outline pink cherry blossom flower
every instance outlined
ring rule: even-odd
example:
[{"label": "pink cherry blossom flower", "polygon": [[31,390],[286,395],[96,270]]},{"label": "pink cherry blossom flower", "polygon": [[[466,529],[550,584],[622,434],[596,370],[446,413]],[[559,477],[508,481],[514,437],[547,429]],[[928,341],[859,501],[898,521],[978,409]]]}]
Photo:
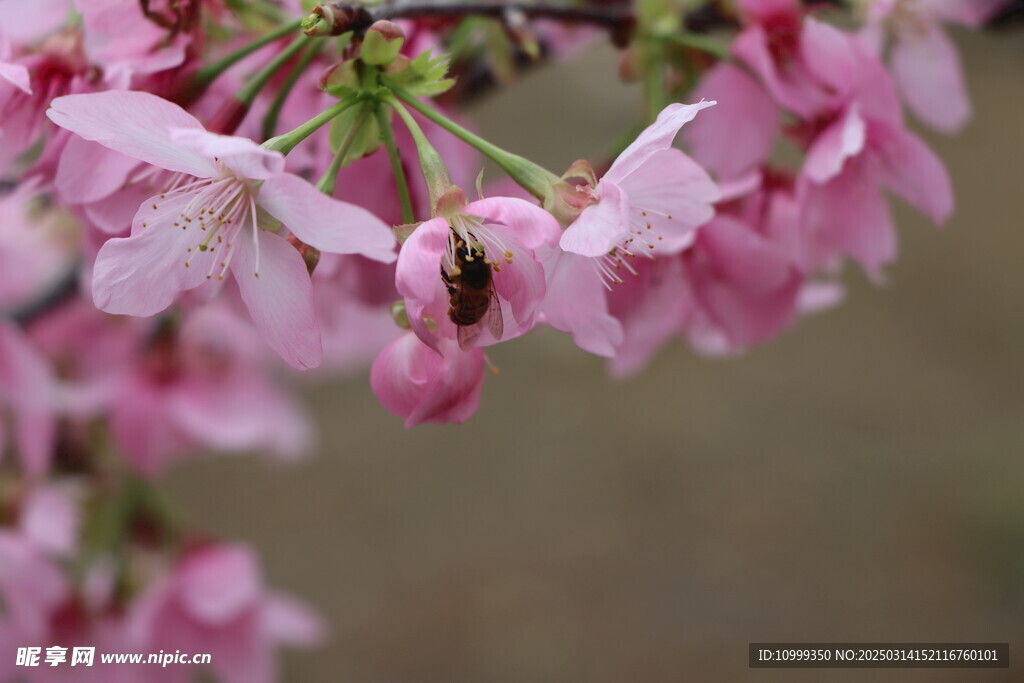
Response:
[{"label": "pink cherry blossom flower", "polygon": [[[588,196],[581,214],[562,234],[560,245],[564,251],[601,259],[612,265],[623,262],[622,257],[644,253],[677,253],[693,243],[695,230],[713,216],[712,204],[718,197],[718,190],[705,171],[683,152],[672,147],[673,141],[681,127],[695,118],[698,112],[716,103],[703,101],[694,105],[673,104],[665,108],[658,117],[616,160],[608,171],[594,187],[584,187],[579,190]],[[617,279],[609,270],[608,275],[613,281]]]},{"label": "pink cherry blossom flower", "polygon": [[308,449],[312,432],[297,405],[267,377],[245,342],[247,330],[238,328],[243,322],[214,304],[192,312],[175,338],[154,341],[122,374],[112,389],[107,408],[112,435],[126,460],[143,475],[154,476],[172,462],[189,457],[202,448],[228,453],[265,449],[283,459],[295,459]]},{"label": "pink cherry blossom flower", "polygon": [[[25,68],[29,76],[29,88],[25,89],[0,77],[0,176],[7,174],[15,160],[39,140],[46,129],[43,114],[53,97],[73,92],[84,92],[91,89],[87,80],[89,66],[83,57],[76,37],[72,34],[61,34],[50,39],[40,48],[17,59],[17,64]],[[0,20],[0,27],[8,30],[8,25]]]},{"label": "pink cherry blossom flower", "polygon": [[945,22],[978,28],[1006,4],[1008,0],[876,0],[870,4],[867,23],[862,35],[881,55],[885,47],[887,37],[891,37],[892,43],[888,58],[894,79],[906,104],[918,119],[940,132],[952,133],[961,129],[971,117],[971,107],[956,46],[941,26]]},{"label": "pink cherry blossom flower", "polygon": [[223,544],[198,548],[190,552],[164,576],[144,590],[132,606],[128,616],[128,644],[140,652],[173,651],[211,653],[211,669],[224,683],[270,683],[275,678],[278,645],[309,646],[322,640],[324,629],[319,619],[306,607],[290,596],[268,590],[265,586],[257,558],[249,548],[241,545]]},{"label": "pink cherry blossom flower", "polygon": [[739,6],[748,25],[734,38],[730,48],[734,57],[748,66],[781,107],[803,118],[809,118],[828,103],[830,95],[820,87],[815,78],[816,61],[820,56],[813,53],[813,48],[803,30],[804,11],[799,0],[740,0]]},{"label": "pink cherry blossom flower", "polygon": [[[545,294],[544,270],[535,252],[542,245],[554,243],[559,233],[558,223],[551,214],[524,200],[505,197],[493,197],[472,202],[451,216],[434,218],[419,225],[404,243],[399,254],[396,272],[396,287],[405,300],[408,318],[412,329],[423,342],[441,354],[438,338],[459,339],[464,348],[476,345],[488,345],[525,334],[533,326],[538,307]],[[476,258],[483,258],[490,268],[495,301],[490,304],[480,326],[469,337],[449,316],[450,298],[445,279],[457,276],[457,252],[459,243],[472,246]],[[501,325],[494,325],[493,316],[500,316]]]},{"label": "pink cherry blossom flower", "polygon": [[895,255],[895,233],[882,189],[893,191],[941,225],[952,211],[952,192],[948,176],[941,162],[921,140],[905,129],[898,98],[892,79],[876,56],[855,36],[805,16],[793,1],[779,0],[770,7],[747,2],[745,8],[762,22],[745,30],[734,45],[734,53],[749,65],[779,105],[797,115],[801,121],[789,131],[807,150],[799,183],[810,242],[831,244],[831,250],[813,249],[827,261],[837,252],[851,256],[874,274]]},{"label": "pink cherry blossom flower", "polygon": [[888,189],[930,217],[937,225],[945,222],[953,208],[951,181],[940,159],[904,126],[894,86],[883,66],[858,39],[812,19],[806,19],[803,32],[821,54],[815,65],[820,84],[835,95],[831,107],[795,131],[810,141],[801,174],[808,182],[805,187],[805,217],[812,229],[826,236],[839,250],[857,259],[872,274],[895,255],[895,232],[881,188]]},{"label": "pink cherry blossom flower", "polygon": [[247,139],[207,133],[196,119],[177,106],[144,92],[111,91],[56,99],[47,113],[54,122],[86,139],[182,176],[178,185],[146,201],[135,216],[130,237],[109,240],[101,247],[93,271],[93,294],[96,305],[106,312],[143,316],[153,315],[168,307],[180,291],[192,289],[231,270],[244,302],[267,343],[293,366],[302,369],[318,366],[322,355],[318,326],[312,305],[310,280],[301,256],[283,237],[269,230],[258,212],[260,208],[283,224],[300,240],[324,252],[357,253],[386,263],[394,258],[394,240],[388,227],[365,209],[326,197],[301,178],[284,172],[284,157]]},{"label": "pink cherry blossom flower", "polygon": [[187,44],[190,38],[186,33],[178,32],[172,40],[166,31],[144,15],[141,4],[119,0],[75,0],[75,6],[82,17],[85,53],[90,62],[102,69],[104,81],[113,89],[131,88],[136,77],[149,75],[180,66],[185,61]]},{"label": "pink cherry blossom flower", "polygon": [[405,427],[410,428],[424,422],[441,423],[461,423],[473,415],[478,407],[484,376],[484,351],[478,347],[464,351],[453,341],[446,339],[437,340],[437,350],[426,346],[415,334],[407,333],[396,339],[382,350],[373,365],[371,373],[371,386],[383,406],[393,413],[405,419]]},{"label": "pink cherry blossom flower", "polygon": [[[573,333],[574,341],[583,349],[602,356],[613,357],[624,338],[623,327],[608,310],[608,300],[617,296],[613,290],[638,272],[635,256],[654,257],[676,254],[692,245],[696,229],[714,216],[712,205],[720,193],[704,169],[672,144],[679,130],[702,110],[716,103],[703,101],[693,105],[672,104],[661,112],[656,122],[643,131],[595,185],[590,177],[577,187],[575,198],[583,209],[562,235],[559,244],[564,253],[547,256],[549,293],[541,308],[545,321],[557,329]],[[584,177],[589,167],[581,166]]]}]

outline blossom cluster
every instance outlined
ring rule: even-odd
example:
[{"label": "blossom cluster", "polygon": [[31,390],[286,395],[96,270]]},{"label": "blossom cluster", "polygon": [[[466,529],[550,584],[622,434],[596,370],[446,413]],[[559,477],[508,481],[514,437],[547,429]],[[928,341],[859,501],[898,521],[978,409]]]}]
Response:
[{"label": "blossom cluster", "polygon": [[[267,589],[252,549],[190,529],[168,513],[155,482],[170,463],[202,453],[260,450],[288,460],[303,455],[312,437],[305,414],[284,386],[291,371],[351,372],[372,364],[369,382],[383,406],[412,425],[465,421],[476,412],[488,370],[487,348],[547,327],[568,334],[582,351],[604,357],[614,375],[634,374],[666,343],[681,338],[703,353],[733,354],[767,342],[805,315],[842,299],[841,268],[850,261],[878,281],[897,252],[887,194],[894,194],[941,226],[953,211],[952,189],[943,163],[907,125],[907,115],[944,134],[959,131],[972,111],[949,25],[981,27],[1006,0],[861,0],[844,23],[799,0],[737,0],[727,39],[686,32],[680,8],[660,2],[577,4],[567,24],[506,11],[467,31],[456,4],[448,16],[419,16],[416,5],[204,0],[0,0],[0,518],[0,679],[7,680],[16,645],[118,644],[117,649],[206,651],[223,681],[270,681],[278,644],[314,644],[323,634],[318,618],[296,601]],[[624,55],[621,75],[645,83],[646,128],[610,158],[582,159],[558,174],[482,139],[458,122],[459,76],[475,58],[508,65],[506,49],[531,58],[574,59],[610,25]],[[484,157],[498,164],[507,180],[471,187]]]}]

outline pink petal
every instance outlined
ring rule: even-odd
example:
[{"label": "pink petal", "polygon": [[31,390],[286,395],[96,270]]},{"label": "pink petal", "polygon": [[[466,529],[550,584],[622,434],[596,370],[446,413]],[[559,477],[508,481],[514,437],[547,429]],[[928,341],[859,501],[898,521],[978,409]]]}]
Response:
[{"label": "pink petal", "polygon": [[170,128],[170,137],[173,142],[207,159],[215,159],[240,179],[267,180],[283,173],[285,164],[284,156],[279,152],[269,150],[261,147],[251,140],[242,137],[214,134],[202,129],[192,127]]},{"label": "pink petal", "polygon": [[424,344],[414,334],[404,334],[386,347],[374,362],[371,372],[371,386],[383,406],[395,414],[406,419],[405,426],[410,428],[423,422],[445,423],[449,422],[460,423],[471,417],[478,407],[483,381],[484,353],[478,347],[464,353],[452,340],[440,339],[437,352]]},{"label": "pink petal", "polygon": [[900,37],[893,47],[891,57],[893,75],[908,106],[921,121],[941,132],[954,133],[961,129],[971,117],[971,107],[956,47],[942,29],[935,23],[924,28],[924,32],[908,32]]},{"label": "pink petal", "polygon": [[108,149],[97,143],[89,141],[77,136],[70,136],[61,154],[55,180],[55,185],[63,200],[72,204],[91,203],[108,197],[123,187],[127,181],[132,171],[140,165],[138,160]]},{"label": "pink petal", "polygon": [[577,346],[586,351],[609,358],[614,357],[617,347],[622,343],[623,335],[622,327],[618,320],[609,314],[605,288],[590,258],[580,256],[566,252],[556,253],[548,275],[547,293],[541,307],[545,322],[558,330],[571,333]]},{"label": "pink petal", "polygon": [[198,377],[183,382],[171,398],[168,408],[169,416],[192,441],[222,451],[240,451],[260,448],[271,449],[284,456],[292,458],[301,454],[310,442],[310,431],[301,413],[278,388],[268,382],[260,375],[245,368],[227,372],[214,378]]},{"label": "pink petal", "polygon": [[789,73],[782,74],[776,66],[775,61],[769,48],[769,40],[764,28],[758,25],[751,25],[735,37],[731,45],[731,52],[739,60],[745,63],[761,81],[778,105],[803,119],[813,118],[827,103],[827,98],[819,86],[810,76],[799,62],[794,62]]},{"label": "pink petal", "polygon": [[441,258],[448,245],[450,230],[447,220],[443,218],[436,218],[425,222],[416,228],[402,246],[398,256],[396,271],[396,285],[400,294],[425,302],[431,302],[434,298],[440,278]]},{"label": "pink petal", "polygon": [[319,325],[314,312],[311,281],[304,261],[298,251],[281,237],[265,231],[259,231],[259,260],[257,264],[256,243],[247,235],[239,235],[230,266],[243,299],[257,328],[268,345],[294,367],[301,370],[317,367],[323,359]]},{"label": "pink petal", "polygon": [[151,189],[143,187],[141,183],[135,183],[101,200],[84,205],[85,216],[96,228],[110,235],[117,235],[125,233],[131,228],[134,218],[140,206],[144,206]]},{"label": "pink petal", "polygon": [[841,94],[847,92],[860,78],[860,63],[856,51],[855,37],[826,23],[807,17],[804,21],[800,39],[801,57],[809,72],[830,89]]},{"label": "pink petal", "polygon": [[465,214],[483,217],[487,223],[498,223],[509,227],[523,246],[532,251],[542,245],[555,243],[561,234],[561,229],[557,221],[552,215],[535,204],[518,198],[502,197],[492,197],[467,204],[463,211]]},{"label": "pink petal", "polygon": [[866,125],[859,113],[857,106],[853,105],[847,109],[844,115],[838,118],[821,133],[817,137],[808,151],[804,162],[803,173],[813,181],[820,184],[826,182],[840,173],[847,160],[861,153],[864,148],[866,139]]},{"label": "pink petal", "polygon": [[665,149],[649,157],[644,165],[624,180],[619,187],[626,192],[631,209],[634,228],[641,231],[646,224],[652,226],[651,246],[656,253],[677,253],[692,243],[694,230],[711,219],[714,214],[713,203],[719,199],[720,192],[703,168],[679,150]]},{"label": "pink petal", "polygon": [[3,61],[0,61],[0,78],[4,79],[19,89],[28,94],[32,94],[30,82],[30,76],[27,68],[22,65]]},{"label": "pink petal", "polygon": [[[518,324],[518,334],[525,334],[533,325],[535,313],[545,294],[546,288],[544,269],[528,250],[520,244],[516,238],[506,232],[502,232],[499,237],[516,256],[512,264],[502,264],[500,272],[494,272],[492,276],[494,289],[499,299],[509,304],[512,320],[505,315],[505,323],[506,333],[502,339],[512,338],[516,331],[510,324],[513,320]],[[490,334],[485,332],[484,337],[490,339]]]},{"label": "pink petal", "polygon": [[191,615],[206,626],[223,626],[257,603],[262,591],[262,580],[259,566],[251,551],[239,545],[225,545],[206,549],[191,557],[187,557],[179,570],[177,579],[181,588],[181,599]]},{"label": "pink petal", "polygon": [[287,172],[266,181],[260,190],[257,200],[259,205],[280,221],[302,241],[323,251],[341,254],[359,254],[380,262],[389,263],[395,260],[395,239],[389,227],[373,214],[358,206],[330,198],[299,177]]},{"label": "pink petal", "polygon": [[896,254],[896,236],[891,214],[876,180],[866,172],[862,164],[855,164],[825,185],[809,186],[805,202],[805,219],[810,229],[821,235],[836,248],[854,258],[873,276],[877,276],[882,266],[891,261]]},{"label": "pink petal", "polygon": [[770,292],[784,285],[791,275],[792,264],[780,250],[744,222],[728,215],[720,215],[703,228],[700,234],[699,250],[714,262],[715,268],[727,277],[731,282],[750,293],[759,294]]},{"label": "pink petal", "polygon": [[600,197],[599,201],[583,210],[580,215],[562,234],[559,244],[563,250],[585,256],[603,256],[617,246],[628,236],[630,221],[630,204],[626,193],[614,183],[602,180],[597,187]]},{"label": "pink petal", "polygon": [[185,193],[163,200],[158,196],[146,201],[139,210],[133,223],[131,237],[110,239],[100,248],[93,270],[92,292],[96,307],[108,313],[147,316],[153,315],[167,308],[174,300],[179,292],[197,287],[207,281],[217,262],[216,255],[210,252],[195,252],[196,240],[192,230],[184,230],[172,224],[193,196]]},{"label": "pink petal", "polygon": [[620,320],[624,334],[623,341],[609,367],[614,375],[621,377],[638,372],[665,342],[680,331],[685,315],[693,306],[690,289],[684,277],[682,257],[653,259],[636,259],[639,276],[626,278],[624,284],[616,287],[608,296],[609,307],[613,315]]},{"label": "pink petal", "polygon": [[694,158],[720,178],[731,178],[760,165],[767,159],[779,131],[780,119],[779,111],[768,94],[754,79],[732,64],[721,62],[708,72],[693,93],[693,97],[712,98],[719,102],[714,111],[693,121],[683,132],[683,138]]},{"label": "pink petal", "polygon": [[202,125],[190,114],[180,107],[149,93],[133,91],[109,91],[105,92],[59,97],[53,100],[46,114],[54,123],[89,140],[97,142],[115,151],[159,167],[200,177],[213,177],[217,171],[213,161],[194,150],[175,143],[171,138],[171,129],[178,128],[202,129]]},{"label": "pink petal", "polygon": [[52,487],[41,487],[34,490],[25,501],[21,512],[20,525],[22,532],[39,547],[59,556],[65,556],[73,553],[77,544],[77,537],[79,522],[79,515],[74,503],[67,495]]},{"label": "pink petal", "polygon": [[622,152],[605,175],[604,179],[617,183],[636,170],[654,153],[671,147],[675,137],[683,125],[693,120],[701,110],[716,105],[715,101],[702,101],[696,104],[686,105],[677,103],[667,106],[659,115],[656,121],[639,134],[635,141]]},{"label": "pink petal", "polygon": [[292,597],[278,592],[265,597],[261,611],[261,618],[264,633],[272,643],[293,646],[316,646],[325,639],[326,627],[322,619],[306,605]]},{"label": "pink petal", "polygon": [[919,138],[903,128],[872,121],[869,134],[875,156],[880,162],[879,172],[882,183],[913,206],[927,215],[937,224],[943,224],[953,211],[953,194],[951,181],[942,160]]}]

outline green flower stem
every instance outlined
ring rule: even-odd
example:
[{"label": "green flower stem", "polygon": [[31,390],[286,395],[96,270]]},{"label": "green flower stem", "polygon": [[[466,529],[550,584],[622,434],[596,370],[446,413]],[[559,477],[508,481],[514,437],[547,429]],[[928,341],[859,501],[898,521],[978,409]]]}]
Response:
[{"label": "green flower stem", "polygon": [[559,177],[547,170],[521,156],[505,151],[455,123],[439,112],[424,104],[420,100],[399,88],[392,87],[393,94],[414,109],[455,136],[472,146],[499,165],[505,172],[523,188],[542,201],[547,199],[552,186],[560,182]]},{"label": "green flower stem", "polygon": [[415,218],[410,191],[405,171],[394,139],[392,123],[389,116],[385,110],[378,107],[375,113],[377,118],[378,126],[390,160],[401,205],[403,221],[406,225],[414,222]]},{"label": "green flower stem", "polygon": [[333,196],[337,175],[356,137],[376,106],[368,103],[363,105],[354,123],[347,133],[331,163],[317,184],[317,189],[327,195]]},{"label": "green flower stem", "polygon": [[286,155],[296,146],[325,124],[349,108],[364,100],[364,98],[357,95],[340,101],[310,120],[289,132],[270,139],[261,145],[265,148],[280,152]]},{"label": "green flower stem", "polygon": [[265,140],[272,137],[276,128],[284,104],[299,79],[311,62],[320,51],[321,43],[311,43],[306,49],[299,61],[290,73],[264,118],[262,126],[262,135]]},{"label": "green flower stem", "polygon": [[248,105],[252,104],[258,94],[267,83],[284,65],[306,46],[310,39],[303,34],[296,38],[268,64],[256,74],[249,79],[235,95],[236,99]]},{"label": "green flower stem", "polygon": [[201,88],[205,88],[230,67],[261,48],[291,33],[298,31],[301,21],[294,21],[282,26],[228,55],[198,70],[193,78],[193,82]]},{"label": "green flower stem", "polygon": [[439,200],[446,195],[453,186],[447,169],[442,159],[436,150],[429,142],[418,124],[403,104],[392,95],[383,95],[382,101],[396,111],[410,132],[416,145],[422,173],[426,182],[430,198],[432,213],[438,208]]}]

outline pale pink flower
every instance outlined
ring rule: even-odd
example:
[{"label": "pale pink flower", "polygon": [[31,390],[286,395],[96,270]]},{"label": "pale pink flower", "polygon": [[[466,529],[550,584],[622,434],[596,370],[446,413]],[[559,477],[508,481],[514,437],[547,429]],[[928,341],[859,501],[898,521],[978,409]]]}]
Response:
[{"label": "pale pink flower", "polygon": [[[50,38],[40,49],[17,59],[17,64],[25,68],[29,76],[29,88],[25,89],[0,77],[0,178],[7,173],[15,160],[38,141],[46,128],[43,114],[53,97],[73,92],[83,92],[91,89],[87,81],[88,65],[82,55],[76,38],[68,33]],[[0,27],[6,30],[8,25],[0,20]]]},{"label": "pale pink flower", "polygon": [[[151,585],[136,599],[128,615],[126,651],[133,646],[137,652],[175,651],[211,654],[211,668],[219,680],[229,683],[269,683],[276,678],[277,648],[282,645],[306,646],[315,644],[323,638],[324,627],[313,612],[290,596],[271,591],[265,586],[257,558],[248,547],[234,544],[220,544],[198,548],[189,552],[164,576]],[[180,675],[190,677],[195,673],[192,669]]]},{"label": "pale pink flower", "polygon": [[1007,4],[1007,0],[876,0],[870,4],[867,22],[862,35],[880,54],[884,51],[887,37],[892,38],[888,58],[894,79],[907,106],[922,122],[942,132],[952,133],[961,129],[971,117],[971,107],[957,48],[942,26],[945,22],[977,28]]},{"label": "pale pink flower", "polygon": [[636,274],[639,260],[677,254],[692,245],[697,229],[714,215],[713,203],[720,193],[704,169],[672,144],[679,130],[702,110],[716,103],[703,101],[695,105],[672,104],[662,111],[655,123],[644,130],[594,186],[587,177],[568,201],[577,201],[582,210],[561,236],[559,244],[564,253],[547,256],[549,293],[542,306],[544,320],[560,331],[571,332],[577,345],[590,352],[607,357],[615,356],[624,339],[623,327],[608,310],[608,302],[618,293],[611,291]]},{"label": "pale pink flower", "polygon": [[293,366],[302,369],[318,366],[322,355],[318,325],[313,311],[310,280],[300,254],[282,237],[260,226],[268,223],[257,213],[260,208],[286,226],[298,239],[320,250],[335,253],[357,253],[386,263],[394,258],[391,229],[365,209],[325,197],[300,177],[284,172],[284,157],[246,139],[212,134],[182,108],[143,92],[112,91],[55,99],[47,115],[58,125],[124,154],[176,173],[183,178],[173,189],[146,200],[133,221],[131,237],[108,240],[98,254],[93,275],[93,295],[97,306],[106,312],[143,316],[153,315],[167,308],[179,293],[222,278],[230,268],[252,317],[267,343]]},{"label": "pale pink flower", "polygon": [[[396,284],[398,291],[405,299],[407,315],[412,329],[423,342],[440,353],[438,338],[459,339],[464,348],[476,345],[488,345],[525,334],[533,326],[538,307],[545,294],[544,270],[536,254],[538,247],[555,243],[559,233],[558,223],[551,214],[524,200],[504,197],[493,197],[472,202],[452,216],[434,218],[419,225],[403,244],[397,261]],[[448,316],[450,296],[441,271],[451,276],[455,273],[457,241],[482,249],[485,260],[491,264],[493,292],[496,296],[480,325],[469,335]],[[494,316],[500,316],[501,324],[494,324]]]},{"label": "pale pink flower", "polygon": [[192,456],[201,448],[230,453],[265,449],[284,459],[295,459],[307,450],[312,432],[297,404],[268,378],[245,345],[246,333],[237,320],[213,304],[191,313],[175,338],[155,340],[120,377],[112,388],[107,409],[112,433],[123,456],[138,472],[152,477],[172,462]]},{"label": "pale pink flower", "polygon": [[616,295],[608,291],[604,273],[594,266],[594,259],[555,248],[550,248],[542,251],[547,281],[547,294],[540,308],[541,320],[559,331],[571,333],[575,344],[580,348],[596,355],[610,358],[615,356],[623,338],[622,324],[608,312],[608,297]]},{"label": "pale pink flower", "polygon": [[160,27],[144,15],[141,4],[122,0],[75,0],[76,9],[82,16],[85,53],[90,62],[102,69],[104,82],[113,89],[130,88],[138,76],[146,76],[180,66],[185,61],[187,45],[191,37],[181,31],[171,40],[167,29]]},{"label": "pale pink flower", "polygon": [[[890,189],[941,225],[952,211],[952,189],[943,164],[925,144],[905,128],[896,90],[884,66],[857,37],[804,15],[795,2],[778,0],[769,5],[748,2],[743,6],[760,22],[745,30],[734,44],[734,53],[751,67],[779,105],[802,119],[789,131],[808,149],[799,182],[805,221],[813,242],[831,244],[831,251],[850,255],[873,273],[894,257],[896,237],[882,188]],[[828,260],[832,255],[819,251]]]},{"label": "pale pink flower", "polygon": [[608,171],[594,187],[581,186],[578,191],[585,195],[583,210],[561,236],[560,245],[562,250],[615,263],[622,263],[621,257],[647,253],[664,254],[677,253],[693,243],[695,230],[713,216],[712,204],[718,197],[718,190],[704,169],[682,152],[671,145],[681,127],[714,102],[701,102],[693,105],[673,104],[665,108],[654,123],[642,132],[616,160]]},{"label": "pale pink flower", "polygon": [[382,350],[373,365],[371,373],[371,386],[383,406],[393,413],[405,419],[405,427],[410,428],[423,422],[442,423],[461,423],[473,415],[478,407],[484,376],[484,351],[480,348],[472,348],[467,351],[461,350],[456,342],[446,339],[437,339],[436,348],[427,347],[415,334],[407,333],[396,339]]},{"label": "pale pink flower", "polygon": [[820,87],[815,75],[816,61],[822,58],[803,30],[804,11],[799,0],[740,0],[739,7],[748,24],[733,40],[730,48],[734,57],[749,67],[781,107],[803,118],[811,118],[830,101],[830,94]]},{"label": "pale pink flower", "polygon": [[820,84],[834,94],[833,105],[797,131],[809,141],[802,171],[805,187],[805,217],[812,229],[825,235],[840,250],[856,259],[873,274],[894,256],[896,241],[889,210],[881,191],[885,187],[942,225],[953,210],[952,184],[940,159],[904,126],[894,86],[883,66],[857,38],[811,19],[805,20],[804,32],[821,53],[815,65]]}]

